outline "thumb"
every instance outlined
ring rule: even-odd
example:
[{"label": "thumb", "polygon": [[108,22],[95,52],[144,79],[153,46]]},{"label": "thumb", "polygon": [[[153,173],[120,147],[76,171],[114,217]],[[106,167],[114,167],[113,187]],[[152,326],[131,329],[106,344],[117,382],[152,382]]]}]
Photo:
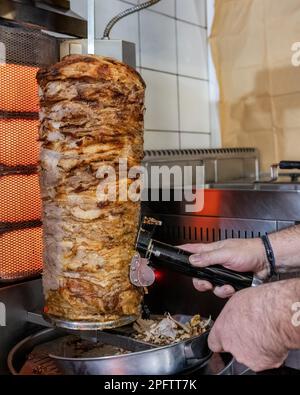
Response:
[{"label": "thumb", "polygon": [[222,345],[220,340],[216,334],[216,332],[213,327],[208,338],[208,345],[211,351],[218,353],[224,352]]},{"label": "thumb", "polygon": [[204,252],[199,254],[191,255],[190,258],[190,262],[193,266],[204,267],[210,266],[218,264],[221,265],[228,263],[228,252],[225,248],[221,248],[213,251]]}]

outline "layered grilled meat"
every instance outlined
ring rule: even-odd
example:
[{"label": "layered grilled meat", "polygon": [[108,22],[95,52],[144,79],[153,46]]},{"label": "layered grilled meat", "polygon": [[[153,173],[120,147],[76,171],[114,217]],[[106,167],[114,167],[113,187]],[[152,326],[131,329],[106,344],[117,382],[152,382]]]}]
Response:
[{"label": "layered grilled meat", "polygon": [[[145,83],[137,72],[123,63],[107,58],[92,56],[73,55],[65,58],[59,63],[38,72],[37,78],[40,89],[40,124],[39,135],[41,143],[40,166],[40,180],[43,208],[44,271],[43,282],[47,310],[49,314],[68,320],[78,320],[104,322],[118,319],[130,315],[139,315],[142,296],[141,292],[129,282],[129,265],[134,252],[140,212],[140,202],[120,201],[118,194],[120,184],[126,183],[130,185],[134,180],[119,178],[119,158],[126,159],[129,167],[140,165],[143,154],[143,120]],[[117,200],[103,202],[99,197],[99,187],[105,180],[101,171],[106,166],[111,166],[116,169],[117,181]]]}]

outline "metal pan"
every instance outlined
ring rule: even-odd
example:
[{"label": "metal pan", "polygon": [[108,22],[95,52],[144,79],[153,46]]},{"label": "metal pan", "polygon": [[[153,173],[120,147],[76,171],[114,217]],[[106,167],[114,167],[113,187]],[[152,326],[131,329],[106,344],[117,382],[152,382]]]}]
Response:
[{"label": "metal pan", "polygon": [[[141,350],[141,342],[137,342],[136,346],[131,344],[131,352],[127,354],[96,358],[73,358],[56,355],[50,355],[56,362],[61,371],[68,375],[169,375],[183,372],[197,367],[201,367],[205,366],[211,357],[212,353],[209,349],[207,341],[209,331],[199,336],[167,346],[161,347],[149,348],[149,344],[146,345],[145,350]],[[188,316],[176,316],[177,321],[184,323],[192,318]],[[118,345],[122,348],[122,336],[118,337]],[[126,340],[124,338],[124,345]]]},{"label": "metal pan", "polygon": [[[24,339],[16,345],[10,352],[8,358],[8,367],[11,374],[16,375],[28,374],[49,375],[59,375],[63,374],[63,371],[59,370],[56,364],[56,360],[51,360],[48,356],[52,349],[57,346],[47,347],[47,344],[54,342],[67,335],[60,330],[51,328],[39,332]],[[236,370],[235,364],[232,356],[228,354],[213,354],[212,358],[210,358],[204,366],[200,368],[197,366],[186,371],[186,374],[195,373],[198,375],[221,375],[240,374],[241,372]],[[28,357],[30,354],[30,367],[26,369],[24,365],[28,363]],[[37,350],[37,347],[44,347],[41,349]],[[34,373],[36,368],[39,373]]]}]

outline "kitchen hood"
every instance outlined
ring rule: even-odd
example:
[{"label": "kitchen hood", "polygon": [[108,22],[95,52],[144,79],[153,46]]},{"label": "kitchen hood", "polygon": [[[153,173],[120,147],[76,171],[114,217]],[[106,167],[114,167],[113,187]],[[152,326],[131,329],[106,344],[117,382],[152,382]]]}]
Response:
[{"label": "kitchen hood", "polygon": [[0,21],[15,21],[19,23],[23,23],[33,25],[43,29],[80,38],[87,38],[87,21],[82,18],[70,10],[70,0],[44,0],[40,1],[30,0],[2,0],[0,4]]}]

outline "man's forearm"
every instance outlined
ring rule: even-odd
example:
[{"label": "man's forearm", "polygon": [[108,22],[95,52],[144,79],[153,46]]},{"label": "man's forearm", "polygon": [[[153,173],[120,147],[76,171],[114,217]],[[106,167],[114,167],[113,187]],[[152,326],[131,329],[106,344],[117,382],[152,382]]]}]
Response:
[{"label": "man's forearm", "polygon": [[300,225],[295,226],[270,235],[270,239],[272,247],[274,251],[276,262],[276,266],[277,272],[282,273],[287,272],[300,271]]}]

